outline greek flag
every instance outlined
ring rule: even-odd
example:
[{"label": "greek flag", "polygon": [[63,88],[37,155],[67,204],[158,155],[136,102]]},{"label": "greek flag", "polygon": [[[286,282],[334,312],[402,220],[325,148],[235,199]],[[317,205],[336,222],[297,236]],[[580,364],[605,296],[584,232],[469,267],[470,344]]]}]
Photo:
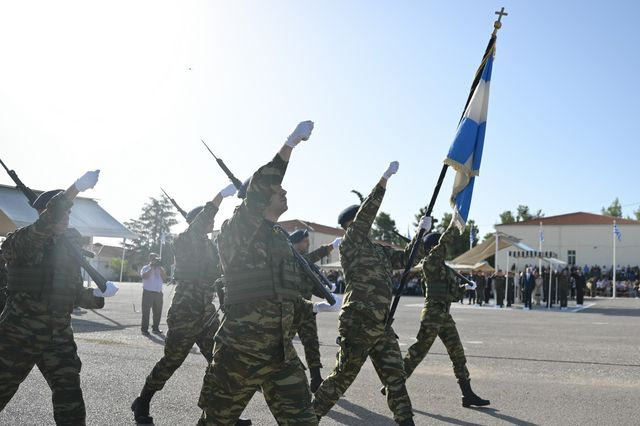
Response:
[{"label": "greek flag", "polygon": [[475,241],[475,234],[473,229],[470,229],[469,239],[470,245],[474,245],[473,244]]},{"label": "greek flag", "polygon": [[616,236],[618,241],[622,241],[621,240],[622,235],[619,229],[615,223],[614,222],[613,228],[613,232]]},{"label": "greek flag", "polygon": [[543,225],[540,225],[539,234],[539,241],[543,243],[544,241],[544,232],[542,226]]},{"label": "greek flag", "polygon": [[479,174],[484,141],[488,106],[490,84],[496,37],[492,36],[484,55],[481,65],[477,71],[462,117],[459,123],[456,135],[444,163],[456,170],[452,194],[449,202],[454,210],[453,222],[462,233],[467,221],[471,203],[475,177]]}]

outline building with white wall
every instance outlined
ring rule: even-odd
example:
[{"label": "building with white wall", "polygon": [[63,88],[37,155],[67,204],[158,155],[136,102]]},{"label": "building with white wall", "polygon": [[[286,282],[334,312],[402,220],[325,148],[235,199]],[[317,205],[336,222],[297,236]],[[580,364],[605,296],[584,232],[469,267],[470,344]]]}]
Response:
[{"label": "building with white wall", "polygon": [[[538,251],[541,225],[544,237],[542,245],[542,256],[547,257],[555,257],[571,265],[596,265],[610,267],[613,263],[613,247],[615,235],[613,231],[614,219],[621,234],[621,240],[616,242],[616,264],[623,267],[640,265],[640,221],[582,212],[572,213],[507,224],[496,225],[497,231],[519,238],[522,242]],[[508,253],[509,255],[509,266],[515,265],[519,270],[527,264],[537,264],[537,253],[527,253],[511,247],[499,251],[498,258],[498,266],[504,270]]]}]

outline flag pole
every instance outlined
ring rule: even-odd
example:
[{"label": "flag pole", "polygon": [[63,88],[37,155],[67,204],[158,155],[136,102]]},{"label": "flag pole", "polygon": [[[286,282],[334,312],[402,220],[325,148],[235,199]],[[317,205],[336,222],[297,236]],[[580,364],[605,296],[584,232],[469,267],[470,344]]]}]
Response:
[{"label": "flag pole", "polygon": [[510,270],[509,265],[509,251],[507,247],[506,258],[506,270],[505,291],[505,296],[507,305],[509,305],[509,298],[508,294],[509,282],[509,274]]},{"label": "flag pole", "polygon": [[612,267],[613,271],[612,294],[612,298],[615,299],[616,297],[616,242],[617,236],[615,231],[616,227],[616,222],[617,221],[613,220],[613,230],[612,234],[613,240],[613,263]]},{"label": "flag pole", "polygon": [[539,257],[539,262],[538,269],[540,274],[542,274],[542,234],[543,231],[542,226],[542,222],[540,222],[539,227]]},{"label": "flag pole", "polygon": [[548,289],[548,294],[547,307],[549,310],[552,306],[551,299],[552,296],[551,294],[553,275],[553,265],[551,261],[549,267],[550,273]]},{"label": "flag pole", "polygon": [[[406,286],[411,269],[418,251],[419,244],[422,244],[422,240],[425,231],[421,227],[412,244],[408,260],[402,275],[399,286],[395,292],[393,300],[386,319],[386,326],[389,327],[393,321],[393,318],[403,292]],[[485,66],[488,60],[489,56],[493,54],[498,31],[501,27],[501,17],[507,15],[502,7],[501,11],[497,12],[498,18],[494,23],[494,29],[486,48],[480,67],[477,70],[466,102],[459,121],[461,123],[478,85],[481,81]],[[439,193],[441,186],[449,166],[445,163],[442,168],[429,204],[426,210],[425,216],[431,216],[435,202]]]}]

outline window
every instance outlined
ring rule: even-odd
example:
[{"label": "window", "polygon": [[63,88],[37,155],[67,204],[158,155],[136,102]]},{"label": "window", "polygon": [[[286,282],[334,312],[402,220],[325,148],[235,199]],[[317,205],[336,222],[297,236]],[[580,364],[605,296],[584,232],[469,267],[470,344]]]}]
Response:
[{"label": "window", "polygon": [[567,253],[568,264],[571,265],[575,265],[576,263],[576,251],[574,250],[568,250]]}]

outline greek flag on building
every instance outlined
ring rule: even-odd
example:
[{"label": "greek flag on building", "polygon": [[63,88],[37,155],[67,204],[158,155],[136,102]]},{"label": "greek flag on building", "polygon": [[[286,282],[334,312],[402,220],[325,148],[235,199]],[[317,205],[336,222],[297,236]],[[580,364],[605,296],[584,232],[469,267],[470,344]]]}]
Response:
[{"label": "greek flag on building", "polygon": [[454,210],[453,221],[462,233],[466,224],[469,214],[473,191],[475,177],[479,175],[485,134],[490,84],[496,37],[492,36],[487,47],[481,65],[477,71],[462,117],[459,123],[456,135],[444,162],[456,171],[450,203]]},{"label": "greek flag on building", "polygon": [[617,226],[618,225],[614,223],[613,228],[613,232],[616,236],[618,241],[621,241],[622,234]]}]

